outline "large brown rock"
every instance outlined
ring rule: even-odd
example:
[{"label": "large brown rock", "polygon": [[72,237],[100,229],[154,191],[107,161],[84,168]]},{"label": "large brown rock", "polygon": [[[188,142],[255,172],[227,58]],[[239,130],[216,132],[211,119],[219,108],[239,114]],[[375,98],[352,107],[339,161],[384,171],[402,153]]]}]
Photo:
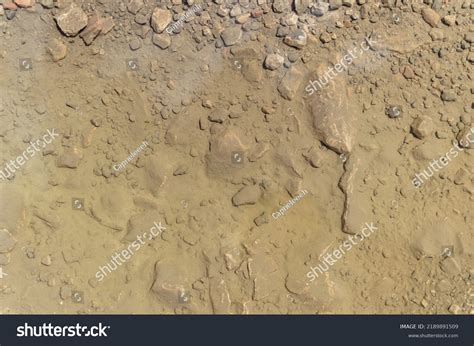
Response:
[{"label": "large brown rock", "polygon": [[86,13],[79,6],[72,2],[70,5],[59,12],[55,17],[57,24],[62,32],[67,36],[76,36],[83,28],[87,26],[88,20]]},{"label": "large brown rock", "polygon": [[162,33],[171,22],[172,20],[172,15],[170,11],[168,10],[163,9],[159,8],[155,8],[155,9],[152,14],[151,19],[151,26],[156,33]]}]

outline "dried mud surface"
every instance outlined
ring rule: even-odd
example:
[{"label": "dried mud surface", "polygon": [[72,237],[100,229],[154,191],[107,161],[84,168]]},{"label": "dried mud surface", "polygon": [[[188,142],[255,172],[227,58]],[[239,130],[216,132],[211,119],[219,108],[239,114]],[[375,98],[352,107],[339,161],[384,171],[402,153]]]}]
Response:
[{"label": "dried mud surface", "polygon": [[[459,155],[416,188],[412,179],[463,139],[473,126],[474,1],[329,0],[329,4],[307,0],[140,1],[0,0],[0,169],[19,156],[38,138],[54,128],[59,136],[26,161],[7,179],[0,180],[0,269],[0,313],[288,314],[473,313],[474,208],[473,145],[462,147]],[[313,282],[306,275],[329,252],[372,221],[378,230],[348,251]],[[310,96],[306,86],[368,39],[372,43],[325,86]],[[116,253],[130,247],[138,237],[156,224],[162,225],[159,235],[148,238],[133,255],[101,279],[98,273]],[[298,200],[279,216],[277,212],[299,194]],[[120,170],[113,168],[135,152],[134,157]],[[171,23],[178,23],[173,34],[165,30]]]}]

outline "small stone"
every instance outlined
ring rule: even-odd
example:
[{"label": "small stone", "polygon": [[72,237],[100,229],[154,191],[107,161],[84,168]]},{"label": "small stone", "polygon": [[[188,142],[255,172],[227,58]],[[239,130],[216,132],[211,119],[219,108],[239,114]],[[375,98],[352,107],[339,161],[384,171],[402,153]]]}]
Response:
[{"label": "small stone", "polygon": [[345,6],[350,7],[352,7],[354,3],[354,0],[342,0],[342,4]]},{"label": "small stone", "polygon": [[306,33],[302,30],[298,30],[291,33],[285,37],[284,42],[286,44],[292,47],[299,49],[301,49],[306,46],[307,42],[307,37]]},{"label": "small stone", "polygon": [[16,15],[16,10],[10,10],[6,9],[5,11],[5,15],[7,19],[8,20],[12,20]]},{"label": "small stone", "polygon": [[324,2],[321,3],[318,3],[314,5],[313,6],[311,9],[311,13],[316,16],[322,16],[329,11],[329,4]]},{"label": "small stone", "polygon": [[424,8],[421,13],[423,18],[430,26],[435,27],[439,24],[440,20],[440,16],[437,12],[430,8]]},{"label": "small stone", "polygon": [[451,90],[443,90],[441,94],[441,99],[446,102],[454,102],[456,99],[456,94]]},{"label": "small stone", "polygon": [[304,77],[304,72],[301,68],[297,66],[293,66],[285,74],[277,88],[278,91],[283,98],[287,100],[292,100],[296,95]]},{"label": "small stone", "polygon": [[453,314],[460,314],[461,312],[461,308],[460,306],[456,304],[452,304],[448,309],[448,311],[452,313]]},{"label": "small stone", "polygon": [[102,30],[103,24],[103,20],[102,20],[97,12],[96,12],[91,16],[89,17],[87,27],[81,32],[80,36],[83,40],[86,45],[90,45],[97,37],[101,32]]},{"label": "small stone", "polygon": [[39,2],[44,8],[48,8],[49,9],[54,8],[54,0],[40,0]]},{"label": "small stone", "polygon": [[232,200],[233,206],[250,205],[254,204],[257,202],[261,195],[261,190],[259,186],[257,185],[254,185],[250,186],[246,186],[240,190],[233,196]]},{"label": "small stone", "polygon": [[336,10],[342,6],[342,0],[329,0],[329,9],[332,10]]},{"label": "small stone", "polygon": [[167,49],[171,44],[171,39],[170,35],[166,34],[154,34],[152,38],[152,43],[164,50],[165,49]]},{"label": "small stone", "polygon": [[41,259],[41,263],[46,266],[51,266],[52,264],[52,260],[50,255],[48,255],[46,256]]},{"label": "small stone", "polygon": [[55,19],[61,31],[67,36],[76,36],[83,28],[87,26],[88,20],[86,13],[77,5],[75,3],[71,3],[70,5],[59,12],[55,17]]},{"label": "small stone", "polygon": [[274,0],[273,3],[272,7],[274,12],[277,13],[289,12],[291,10],[291,6],[289,1],[287,0]]},{"label": "small stone", "polygon": [[309,7],[311,1],[309,0],[294,0],[294,6],[295,10],[298,15],[302,15]]},{"label": "small stone", "polygon": [[264,224],[268,224],[269,220],[268,215],[264,212],[254,219],[254,223],[259,227]]},{"label": "small stone", "polygon": [[12,0],[4,0],[3,3],[3,9],[6,10],[10,10],[15,11],[19,8],[18,7]]},{"label": "small stone", "polygon": [[133,14],[137,14],[144,6],[144,4],[143,0],[131,0],[128,5],[127,8],[129,12]]},{"label": "small stone", "polygon": [[35,5],[35,0],[14,0],[14,1],[18,7],[22,8],[26,8],[31,7]]},{"label": "small stone", "polygon": [[49,44],[47,48],[48,53],[50,54],[54,62],[60,61],[61,60],[65,58],[67,54],[67,47],[61,40],[57,39],[53,39]]},{"label": "small stone", "polygon": [[180,164],[173,173],[174,176],[177,176],[186,174],[188,171],[188,166],[184,164]]},{"label": "small stone", "polygon": [[0,232],[0,253],[7,253],[13,250],[17,242],[17,241],[7,229],[1,229]]},{"label": "small stone", "polygon": [[413,79],[415,76],[413,69],[409,66],[405,66],[405,68],[403,70],[403,76],[407,79]]},{"label": "small stone", "polygon": [[129,46],[132,51],[139,50],[137,49],[141,48],[141,40],[135,37],[130,41]]},{"label": "small stone", "polygon": [[240,27],[238,26],[234,26],[232,27],[227,28],[221,33],[221,37],[223,41],[226,46],[231,46],[237,44],[240,40],[242,36],[242,31]]},{"label": "small stone", "polygon": [[153,30],[157,33],[162,33],[170,23],[172,20],[172,14],[169,10],[165,10],[160,8],[155,8],[151,17],[151,26]]},{"label": "small stone", "polygon": [[431,135],[434,131],[434,125],[431,119],[427,117],[423,116],[416,118],[415,120],[411,126],[411,130],[412,132],[417,138],[422,139],[426,138]]},{"label": "small stone", "polygon": [[273,71],[281,67],[284,61],[284,57],[278,54],[270,54],[266,56],[264,64],[265,68],[266,68]]},{"label": "small stone", "polygon": [[448,25],[446,26],[451,26],[455,25],[456,21],[456,16],[454,15],[445,15],[442,20],[444,24]]}]

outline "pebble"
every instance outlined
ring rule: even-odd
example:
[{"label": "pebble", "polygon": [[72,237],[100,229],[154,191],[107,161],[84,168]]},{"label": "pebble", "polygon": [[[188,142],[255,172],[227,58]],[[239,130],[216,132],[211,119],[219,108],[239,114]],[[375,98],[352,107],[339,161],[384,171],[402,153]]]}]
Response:
[{"label": "pebble", "polygon": [[322,2],[324,3],[318,3],[312,6],[311,9],[311,13],[316,16],[322,16],[329,11],[329,5],[330,4]]},{"label": "pebble", "polygon": [[425,22],[429,24],[430,26],[435,27],[439,24],[440,20],[440,16],[437,12],[430,8],[424,8],[422,11],[422,17],[425,21]]},{"label": "pebble", "polygon": [[307,43],[307,37],[306,33],[302,30],[298,30],[293,32],[292,32],[285,37],[284,42],[286,44],[292,47],[299,49],[301,49],[305,47]]},{"label": "pebble", "polygon": [[264,65],[265,67],[266,68],[273,71],[279,68],[283,65],[284,59],[285,58],[278,54],[268,54],[265,59]]},{"label": "pebble", "polygon": [[425,116],[421,116],[414,120],[414,121],[411,126],[411,130],[414,135],[419,139],[423,139],[429,137],[434,131],[434,126],[433,121],[429,118]]},{"label": "pebble", "polygon": [[144,4],[143,0],[131,0],[128,5],[127,8],[129,12],[133,14],[137,14],[144,6]]},{"label": "pebble", "polygon": [[456,99],[456,94],[451,90],[443,90],[441,94],[441,99],[446,102],[454,102]]},{"label": "pebble", "polygon": [[61,60],[65,58],[67,54],[67,47],[61,40],[57,39],[52,39],[48,45],[47,50],[48,52],[51,56],[54,62],[60,61]]},{"label": "pebble", "polygon": [[132,51],[139,50],[137,49],[141,48],[141,40],[135,37],[130,41],[129,46]]},{"label": "pebble", "polygon": [[167,34],[154,34],[152,38],[152,43],[164,50],[165,49],[167,49],[171,44],[171,37]]}]

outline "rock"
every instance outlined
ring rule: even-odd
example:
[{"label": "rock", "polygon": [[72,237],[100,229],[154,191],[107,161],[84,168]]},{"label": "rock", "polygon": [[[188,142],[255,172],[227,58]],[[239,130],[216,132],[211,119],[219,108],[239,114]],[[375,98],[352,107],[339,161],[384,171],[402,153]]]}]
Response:
[{"label": "rock", "polygon": [[389,116],[391,118],[399,118],[402,114],[402,110],[401,106],[395,105],[391,105],[386,108],[385,114]]},{"label": "rock", "polygon": [[12,20],[16,15],[16,10],[10,10],[6,9],[5,11],[5,15],[7,19],[8,20]]},{"label": "rock", "polygon": [[446,102],[454,102],[456,99],[456,95],[454,91],[450,90],[443,90],[441,94],[441,99]]},{"label": "rock", "polygon": [[240,40],[242,36],[242,31],[240,27],[241,26],[233,26],[228,28],[227,28],[221,33],[221,37],[223,41],[226,46],[231,46],[237,44]]},{"label": "rock", "polygon": [[354,5],[354,0],[342,0],[342,4],[345,6],[350,7],[352,7],[353,3]]},{"label": "rock", "polygon": [[412,123],[411,128],[412,133],[417,137],[417,138],[422,139],[429,137],[434,131],[434,126],[433,121],[429,118],[425,116],[420,116]]},{"label": "rock", "polygon": [[235,194],[232,199],[233,206],[250,205],[254,204],[257,202],[261,195],[261,190],[259,186],[257,185],[249,185],[251,186],[246,186],[244,187]]},{"label": "rock", "polygon": [[469,32],[465,34],[464,39],[469,43],[474,43],[474,32]]},{"label": "rock", "polygon": [[0,253],[7,253],[13,250],[17,242],[17,241],[11,234],[7,229],[0,229]]},{"label": "rock", "polygon": [[65,58],[67,54],[67,47],[61,40],[57,39],[52,39],[54,40],[51,40],[47,48],[48,53],[50,54],[54,62],[60,61],[61,60]]},{"label": "rock", "polygon": [[[240,170],[245,164],[245,158],[247,155],[247,151],[249,147],[246,139],[240,130],[236,128],[228,128],[212,136],[209,146],[209,152],[206,156],[206,166],[208,174],[223,177],[235,176],[236,172]],[[239,165],[234,164],[232,160],[232,155],[236,153],[241,154],[244,158],[243,163]]]},{"label": "rock", "polygon": [[155,8],[155,9],[152,14],[151,19],[151,26],[155,33],[162,33],[171,22],[172,20],[172,13],[168,10],[163,9],[159,8]]},{"label": "rock", "polygon": [[273,3],[272,7],[274,12],[277,13],[289,12],[291,9],[291,2],[288,0],[274,0]]},{"label": "rock", "polygon": [[216,277],[214,277],[209,280],[209,296],[210,296],[214,314],[231,314],[231,304],[230,295],[226,284],[224,279]]},{"label": "rock", "polygon": [[77,5],[75,3],[71,3],[69,6],[58,12],[58,14],[54,17],[61,31],[67,36],[76,36],[83,28],[87,26],[88,20],[86,13]]},{"label": "rock", "polygon": [[137,49],[141,48],[141,40],[137,39],[139,38],[134,37],[129,43],[129,46],[132,51],[139,50]]},{"label": "rock", "polygon": [[40,0],[39,3],[44,7],[49,9],[54,8],[54,0]]},{"label": "rock", "polygon": [[342,0],[329,0],[329,9],[332,10],[336,10],[342,6]]},{"label": "rock", "polygon": [[35,0],[14,0],[14,1],[18,7],[25,8],[31,7],[35,5]]},{"label": "rock", "polygon": [[[157,218],[156,212],[152,211],[146,211],[146,212],[138,214],[133,215],[129,220],[127,224],[127,233],[123,239],[123,241],[128,242],[133,242],[141,237],[147,241],[152,234],[149,230],[153,227],[159,230],[153,231],[156,235],[160,229],[156,226],[159,226]],[[143,236],[145,232],[147,232],[147,236]]]},{"label": "rock", "polygon": [[154,157],[149,157],[146,162],[145,167],[145,171],[146,177],[145,179],[147,187],[153,196],[157,197],[161,187],[166,183],[167,177],[168,167],[163,164],[163,162]]},{"label": "rock", "polygon": [[164,49],[168,48],[171,44],[171,39],[170,35],[165,33],[159,34],[155,34],[157,33],[153,34],[152,40],[153,44],[154,44],[164,50]]},{"label": "rock", "polygon": [[192,304],[192,296],[190,295],[191,283],[196,281],[204,275],[204,269],[200,262],[193,257],[181,254],[174,259],[164,259],[155,263],[154,281],[150,291],[164,304],[171,308],[176,308],[185,304]]},{"label": "rock", "polygon": [[440,16],[437,12],[430,8],[424,8],[421,13],[422,15],[422,17],[430,26],[435,27],[439,24],[440,20]]},{"label": "rock", "polygon": [[112,16],[107,16],[102,19],[102,29],[101,34],[104,35],[108,33],[113,28],[115,24]]},{"label": "rock", "polygon": [[[348,100],[350,95],[346,84],[341,79],[336,83],[331,82],[327,76],[324,78],[328,69],[328,64],[321,64],[317,69],[314,80],[310,79],[309,84],[305,87],[307,91],[309,86],[316,87],[319,85],[319,90],[310,94],[308,102],[310,114],[311,114],[314,133],[319,140],[338,154],[349,153],[352,149],[352,136],[350,131],[353,112],[349,111]],[[325,84],[322,83],[325,78]]]},{"label": "rock", "polygon": [[263,71],[261,67],[261,63],[255,60],[250,60],[248,61],[244,61],[242,65],[242,69],[241,69],[243,77],[248,81],[251,82],[259,82],[262,80],[263,76]]},{"label": "rock", "polygon": [[295,96],[300,86],[305,74],[302,67],[296,66],[292,66],[286,73],[282,79],[277,89],[282,97],[287,100],[292,100]]},{"label": "rock", "polygon": [[4,0],[3,3],[3,9],[6,10],[16,11],[18,8],[17,4],[11,0]]},{"label": "rock", "polygon": [[445,15],[442,20],[444,24],[448,25],[446,26],[451,26],[455,25],[456,21],[456,16],[454,15]]},{"label": "rock", "polygon": [[284,59],[285,58],[278,54],[268,54],[265,59],[264,65],[265,67],[266,68],[273,71],[279,68],[283,65]]},{"label": "rock", "polygon": [[311,9],[311,13],[316,16],[322,16],[329,11],[329,4],[324,2],[320,2],[322,3],[317,3],[312,6]]},{"label": "rock", "polygon": [[409,66],[405,66],[403,70],[403,76],[407,79],[413,79],[415,76],[413,69]]},{"label": "rock", "polygon": [[77,148],[70,148],[65,151],[58,159],[57,163],[57,167],[64,168],[70,168],[72,169],[77,168],[83,156],[82,152],[83,151]]},{"label": "rock", "polygon": [[299,49],[301,49],[306,46],[307,42],[307,37],[306,33],[302,30],[298,30],[293,32],[292,32],[285,37],[284,42],[286,44],[292,47]]},{"label": "rock", "polygon": [[298,15],[301,15],[309,8],[310,2],[311,4],[310,0],[294,0],[294,6],[295,10]]},{"label": "rock", "polygon": [[101,32],[102,30],[103,24],[103,20],[102,20],[97,12],[96,12],[91,16],[89,17],[87,27],[81,32],[80,36],[83,40],[86,45],[90,45],[97,37]]},{"label": "rock", "polygon": [[144,6],[144,4],[143,0],[131,0],[128,5],[127,8],[129,12],[133,14],[137,14]]}]

